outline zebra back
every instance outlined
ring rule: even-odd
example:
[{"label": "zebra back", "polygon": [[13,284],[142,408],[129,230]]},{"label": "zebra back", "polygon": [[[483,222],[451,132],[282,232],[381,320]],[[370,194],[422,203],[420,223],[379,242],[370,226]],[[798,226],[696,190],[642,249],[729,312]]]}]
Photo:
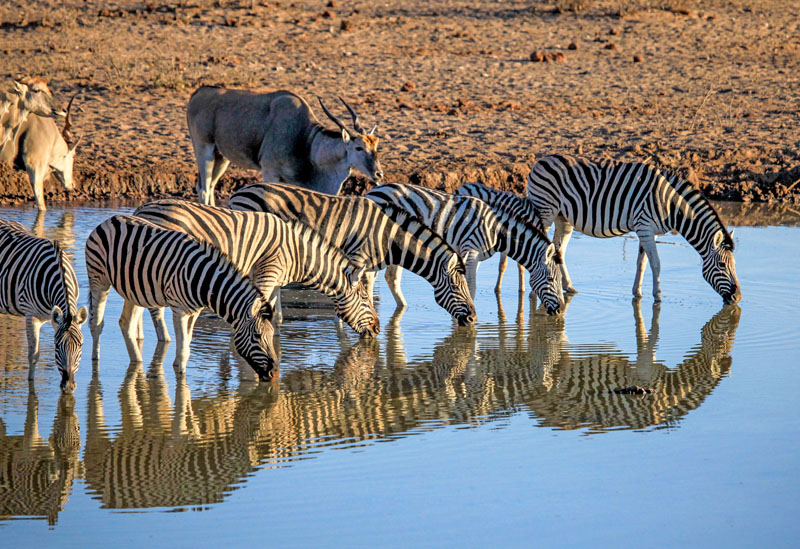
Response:
[{"label": "zebra back", "polygon": [[352,282],[360,266],[352,263],[342,251],[328,243],[322,236],[309,226],[297,220],[285,220],[269,213],[250,211],[238,211],[174,199],[166,199],[148,203],[138,208],[133,214],[165,228],[182,231],[211,244],[227,255],[240,271],[250,274],[257,264],[262,272],[266,265],[285,264],[285,255],[289,256],[291,260],[287,266],[291,269],[275,281],[279,286],[295,282],[314,288],[331,296],[354,291]]},{"label": "zebra back", "polygon": [[531,222],[541,230],[544,231],[544,227],[536,212],[533,202],[524,197],[521,197],[511,192],[498,190],[478,182],[465,184],[455,190],[453,194],[461,196],[472,196],[481,200],[489,205],[497,216],[502,219],[508,215],[513,215],[521,219],[527,220]]},{"label": "zebra back", "polygon": [[499,222],[489,207],[483,202],[475,198],[466,196],[456,196],[414,185],[387,183],[372,189],[365,196],[379,204],[383,208],[389,204],[406,211],[423,222],[435,232],[443,236],[446,242],[463,255],[470,251],[477,251],[479,259],[485,259],[493,254],[497,245]]},{"label": "zebra back", "polygon": [[351,258],[364,265],[367,270],[378,270],[392,264],[397,264],[429,280],[435,270],[435,264],[450,262],[452,254],[458,257],[456,250],[418,218],[409,217],[400,225],[384,213],[375,202],[363,197],[349,196],[333,196],[288,185],[259,183],[247,186],[235,192],[230,198],[228,207],[238,210],[263,211],[275,214],[284,219],[294,219],[312,227],[333,245],[341,249]]}]

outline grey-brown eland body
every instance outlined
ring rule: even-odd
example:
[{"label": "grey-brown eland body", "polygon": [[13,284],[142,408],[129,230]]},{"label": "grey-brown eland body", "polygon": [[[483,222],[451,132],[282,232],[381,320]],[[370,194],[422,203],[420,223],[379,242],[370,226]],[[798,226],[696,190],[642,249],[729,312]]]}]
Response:
[{"label": "grey-brown eland body", "polygon": [[377,154],[378,140],[374,128],[369,132],[364,132],[354,111],[345,103],[352,116],[355,134],[349,130],[320,103],[326,113],[339,127],[338,131],[326,129],[318,120],[307,102],[301,97],[289,91],[262,93],[216,87],[202,86],[192,94],[187,109],[187,120],[198,167],[197,189],[200,202],[214,206],[214,188],[230,163],[242,167],[261,171],[263,181],[281,182],[328,194],[338,194],[344,180],[356,169],[374,181],[380,181],[383,175]]}]

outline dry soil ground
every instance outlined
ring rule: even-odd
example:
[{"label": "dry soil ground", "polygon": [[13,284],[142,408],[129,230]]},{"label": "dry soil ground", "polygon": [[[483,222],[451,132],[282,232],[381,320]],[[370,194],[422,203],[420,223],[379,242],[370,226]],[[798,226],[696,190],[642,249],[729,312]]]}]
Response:
[{"label": "dry soil ground", "polygon": [[[376,1],[360,0],[275,1],[201,0],[86,2],[73,0],[34,2],[11,1],[0,4],[0,75],[7,83],[18,73],[44,76],[62,101],[79,91],[75,128],[83,136],[75,167],[81,189],[70,198],[133,197],[193,193],[195,170],[184,114],[189,95],[201,83],[265,90],[294,89],[311,101],[317,94],[346,119],[336,96],[343,95],[359,112],[364,125],[379,124],[382,160],[388,181],[411,181],[448,189],[470,179],[519,190],[534,159],[552,152],[580,153],[589,157],[649,160],[679,169],[711,197],[738,200],[800,202],[800,8],[798,0],[558,0],[554,2],[435,0]],[[32,195],[22,174],[0,171],[0,193],[5,201],[29,200]],[[230,169],[221,191],[258,178],[258,173]],[[359,190],[365,181],[356,177],[347,187]],[[59,190],[49,200],[65,198]],[[58,188],[50,177],[48,191]]]}]

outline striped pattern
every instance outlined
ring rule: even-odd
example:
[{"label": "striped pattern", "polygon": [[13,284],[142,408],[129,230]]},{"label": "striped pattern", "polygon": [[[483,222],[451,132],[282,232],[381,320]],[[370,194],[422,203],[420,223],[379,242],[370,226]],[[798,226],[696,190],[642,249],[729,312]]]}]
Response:
[{"label": "striped pattern", "polygon": [[224,253],[241,272],[247,273],[264,295],[270,298],[274,308],[279,287],[292,283],[298,283],[324,293],[334,300],[337,315],[360,334],[372,336],[380,331],[378,317],[364,286],[359,280],[360,267],[349,261],[342,251],[328,244],[316,231],[298,221],[285,221],[274,215],[258,212],[235,211],[178,200],[160,200],[140,206],[133,214],[168,229],[181,231],[212,245]]},{"label": "striped pattern", "polygon": [[332,245],[339,248],[356,263],[363,264],[367,272],[379,271],[389,265],[396,265],[411,271],[425,279],[433,286],[436,302],[445,309],[461,324],[473,324],[476,319],[475,310],[466,282],[464,264],[457,252],[441,237],[416,219],[400,213],[395,220],[384,213],[376,203],[363,197],[349,196],[332,196],[287,185],[273,184],[255,184],[243,188],[234,193],[229,201],[229,207],[236,210],[265,211],[286,219],[296,219],[314,228]]},{"label": "striped pattern", "polygon": [[[598,237],[610,237],[635,232],[641,241],[633,292],[635,296],[641,296],[641,281],[648,259],[653,273],[653,295],[660,300],[660,263],[656,249],[655,236],[671,231],[679,232],[699,253],[703,261],[703,276],[726,303],[736,303],[741,297],[733,254],[734,243],[717,212],[696,188],[674,175],[665,173],[653,166],[643,163],[604,162],[596,163],[570,156],[556,155],[543,158],[531,169],[527,184],[528,195],[545,227],[556,221],[555,241],[564,256],[573,227],[585,234]],[[565,266],[563,271],[566,290],[574,291]]]},{"label": "striped pattern", "polygon": [[39,334],[42,323],[50,319],[54,325],[55,361],[61,376],[61,389],[69,392],[75,389],[74,378],[80,364],[83,339],[80,327],[87,317],[86,307],[78,309],[77,304],[79,290],[76,276],[69,257],[57,242],[35,236],[19,223],[0,219],[0,313],[26,317],[30,369],[29,376],[33,377],[35,363],[39,357]]},{"label": "striped pattern", "polygon": [[257,287],[228,260],[226,256],[208,244],[199,241],[182,232],[167,230],[138,217],[117,215],[103,222],[90,235],[86,245],[86,261],[90,287],[90,323],[93,339],[93,359],[99,358],[99,338],[102,330],[105,306],[110,288],[114,288],[126,301],[120,322],[131,359],[140,363],[141,359],[136,330],[143,308],[171,307],[177,340],[175,366],[180,373],[185,369],[194,323],[203,308],[208,307],[232,326],[235,349],[263,380],[271,380],[275,374],[276,355],[272,345],[272,309]]},{"label": "striped pattern", "polygon": [[551,314],[558,313],[563,305],[562,290],[560,284],[555,247],[539,229],[519,216],[507,212],[501,219],[484,201],[468,196],[456,196],[414,185],[390,183],[375,188],[365,195],[383,208],[390,207],[399,208],[420,219],[438,233],[461,254],[465,262],[469,287],[474,299],[476,288],[476,274],[479,262],[486,260],[496,252],[507,253],[531,272],[531,286]]},{"label": "striped pattern", "polygon": [[[498,190],[480,183],[468,183],[456,189],[453,194],[460,196],[471,196],[487,203],[497,217],[502,220],[510,216],[514,216],[532,223],[541,230],[545,231],[538,217],[532,202],[511,192]],[[498,266],[498,276],[495,288],[495,293],[500,294],[503,276],[507,265],[507,254],[503,253]],[[524,292],[524,266],[518,263],[519,281],[519,291]]]}]

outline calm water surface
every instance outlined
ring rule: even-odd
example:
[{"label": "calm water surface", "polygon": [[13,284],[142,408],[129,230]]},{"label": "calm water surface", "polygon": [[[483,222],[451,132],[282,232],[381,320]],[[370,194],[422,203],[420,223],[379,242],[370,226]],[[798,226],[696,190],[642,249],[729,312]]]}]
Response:
[{"label": "calm water surface", "polygon": [[[228,325],[210,315],[199,320],[185,379],[177,381],[171,366],[175,348],[157,344],[147,317],[143,365],[130,365],[116,322],[123,302],[111,292],[99,366],[92,371],[89,328],[84,325],[84,356],[74,396],[62,396],[53,360],[52,327],[42,327],[42,362],[29,385],[23,319],[0,315],[0,545],[45,544],[189,545],[232,542],[262,545],[517,545],[539,543],[610,545],[797,545],[800,535],[796,514],[800,500],[800,396],[797,277],[800,272],[800,214],[787,211],[780,226],[739,226],[735,232],[737,268],[745,296],[739,307],[726,307],[700,276],[700,258],[680,237],[668,236],[660,246],[664,303],[655,307],[649,294],[637,305],[629,299],[638,245],[632,238],[602,240],[574,235],[567,254],[577,293],[563,318],[549,318],[518,297],[515,269],[508,269],[502,302],[493,293],[497,258],[481,264],[477,305],[480,320],[476,328],[457,328],[436,304],[428,283],[409,274],[402,283],[410,308],[398,316],[381,274],[378,287],[382,332],[375,342],[358,341],[353,332],[338,330],[329,311],[291,309],[280,332],[281,376],[277,385],[256,384],[250,370],[232,353]],[[131,208],[52,207],[36,229],[74,244],[82,305],[88,298],[82,245],[93,228],[108,216]],[[31,209],[0,208],[0,216],[34,227],[37,214]],[[612,391],[632,384],[650,388],[650,395],[621,395]],[[731,210],[725,217],[750,225],[747,212]]]}]

